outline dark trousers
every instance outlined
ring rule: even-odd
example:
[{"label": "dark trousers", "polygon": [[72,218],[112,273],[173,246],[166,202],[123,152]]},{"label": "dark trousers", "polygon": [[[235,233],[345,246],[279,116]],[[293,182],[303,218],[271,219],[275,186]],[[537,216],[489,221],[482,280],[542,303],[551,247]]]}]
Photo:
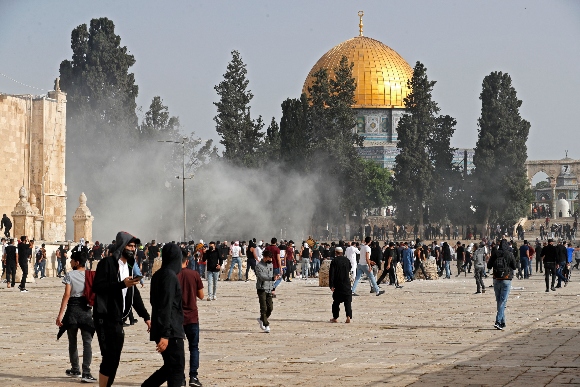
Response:
[{"label": "dark trousers", "polygon": [[290,278],[290,276],[291,274],[293,279],[294,277],[294,265],[292,261],[288,261],[286,264],[286,270],[283,274],[283,275],[282,279],[289,280]]},{"label": "dark trousers", "polygon": [[[80,329],[83,345],[83,351],[82,374],[90,374],[90,368],[92,357],[92,348],[91,344],[93,336],[90,332]],[[70,328],[67,330],[67,334],[69,342],[69,357],[72,369],[76,371],[80,371],[79,358],[78,354],[77,341],[77,335],[79,330],[78,326],[74,328]]]},{"label": "dark trousers", "polygon": [[256,259],[248,259],[247,261],[246,274],[245,272],[246,280],[248,280],[248,276],[250,268],[255,272]]},{"label": "dark trousers", "polygon": [[260,308],[260,318],[265,326],[269,326],[268,318],[269,318],[273,310],[273,303],[272,294],[267,292],[264,290],[258,289],[257,292],[259,300]]},{"label": "dark trousers", "polygon": [[198,376],[199,360],[199,323],[190,324],[184,325],[184,330],[188,341],[188,345],[190,354],[190,359],[189,376],[190,378]]},{"label": "dark trousers", "polygon": [[[107,386],[112,386],[114,381],[119,364],[124,342],[124,334],[123,327],[121,322],[113,322],[100,318],[94,317],[94,323],[102,358],[99,370],[99,373],[109,378]],[[182,377],[180,374],[180,381]]]},{"label": "dark trousers", "polygon": [[22,259],[19,259],[19,264],[22,271],[22,276],[20,286],[21,289],[25,289],[27,276],[28,274],[28,259],[26,258]]},{"label": "dark trousers", "polygon": [[6,277],[7,283],[9,283],[13,288],[15,285],[16,266],[16,262],[14,261],[7,260],[6,265]]},{"label": "dark trousers", "polygon": [[418,260],[416,260],[415,263],[415,269],[413,273],[413,275],[416,275],[417,271],[420,269],[425,279],[429,279],[428,275],[427,275],[422,261]]},{"label": "dark trousers", "polygon": [[540,260],[537,256],[536,263],[536,271],[537,273],[539,268],[540,272],[542,272],[542,263],[541,258]]},{"label": "dark trousers", "polygon": [[483,292],[485,292],[485,286],[483,281],[483,277],[485,273],[485,267],[477,267],[476,265],[475,270],[475,277],[477,288],[477,292],[480,292],[483,288]]},{"label": "dark trousers", "polygon": [[550,274],[551,276],[551,287],[554,287],[556,275],[555,270],[555,264],[553,263],[545,263],[544,265],[545,277],[546,289],[549,289],[549,284]]},{"label": "dark trousers", "polygon": [[11,228],[5,227],[5,229],[4,234],[7,239],[11,238],[10,237],[10,232]]},{"label": "dark trousers", "polygon": [[143,382],[142,387],[158,387],[167,382],[168,387],[182,387],[185,363],[184,344],[183,339],[179,338],[169,338],[167,348],[161,353],[164,363],[162,367],[156,371],[147,379]]},{"label": "dark trousers", "polygon": [[352,294],[340,294],[333,292],[333,297],[332,310],[333,318],[336,319],[339,317],[340,305],[342,303],[344,303],[346,316],[352,319],[352,310],[351,306],[352,302]]}]

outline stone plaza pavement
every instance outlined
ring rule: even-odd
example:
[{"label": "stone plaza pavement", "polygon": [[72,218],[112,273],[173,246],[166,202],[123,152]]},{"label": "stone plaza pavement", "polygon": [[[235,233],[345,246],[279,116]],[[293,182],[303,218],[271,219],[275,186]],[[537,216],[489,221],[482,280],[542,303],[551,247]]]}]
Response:
[{"label": "stone plaza pavement", "polygon": [[[406,282],[401,290],[385,285],[386,293],[379,297],[369,293],[369,283],[361,283],[353,302],[353,322],[345,325],[343,312],[339,324],[330,324],[331,292],[326,288],[319,288],[317,280],[295,280],[279,287],[271,322],[271,334],[262,333],[257,324],[258,304],[254,282],[219,282],[216,302],[200,301],[200,379],[205,386],[501,386],[557,386],[580,383],[580,284],[574,270],[571,284],[555,292],[545,293],[543,278],[537,273],[528,280],[514,280],[512,290],[508,303],[505,332],[494,329],[495,301],[491,287],[485,294],[474,294],[476,281],[471,277],[454,277],[448,280]],[[26,294],[3,287],[0,291],[2,310],[0,314],[0,386],[69,386],[79,384],[79,380],[65,377],[64,371],[69,367],[66,335],[57,343],[55,320],[64,288],[57,278],[47,278],[29,285],[30,292]],[[137,386],[163,362],[148,339],[145,325],[140,318],[139,324],[125,329],[125,344],[115,386]],[[97,377],[100,354],[96,337],[93,341],[92,374]],[[147,281],[142,293],[149,307],[149,289]]]}]

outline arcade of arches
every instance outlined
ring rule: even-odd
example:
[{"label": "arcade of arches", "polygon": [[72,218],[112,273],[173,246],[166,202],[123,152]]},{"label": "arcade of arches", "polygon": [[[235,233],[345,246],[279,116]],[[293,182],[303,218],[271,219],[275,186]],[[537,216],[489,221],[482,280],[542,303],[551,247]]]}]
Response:
[{"label": "arcade of arches", "polygon": [[548,205],[550,209],[556,209],[556,211],[552,211],[552,219],[569,216],[574,212],[574,206],[578,201],[578,186],[577,177],[580,173],[580,160],[575,160],[567,157],[560,160],[529,160],[525,162],[527,177],[530,184],[536,174],[542,172],[548,176],[550,184],[549,188],[535,190],[534,206]]}]

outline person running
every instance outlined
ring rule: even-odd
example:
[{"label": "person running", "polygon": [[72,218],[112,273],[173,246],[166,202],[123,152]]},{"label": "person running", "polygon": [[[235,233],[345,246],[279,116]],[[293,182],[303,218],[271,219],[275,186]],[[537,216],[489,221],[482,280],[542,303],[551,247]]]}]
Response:
[{"label": "person running", "polygon": [[366,237],[364,243],[360,249],[360,259],[357,265],[357,271],[355,280],[352,289],[352,295],[357,297],[356,290],[359,282],[362,275],[365,274],[367,275],[371,283],[372,291],[373,289],[377,296],[379,296],[385,292],[384,290],[380,290],[377,284],[374,276],[369,269],[373,263],[370,259],[371,250],[369,246],[372,240],[371,237]]},{"label": "person running", "polygon": [[[59,313],[56,319],[56,325],[60,328],[57,337],[57,341],[66,330],[69,342],[69,357],[72,368],[65,370],[66,376],[77,377],[81,377],[81,382],[91,383],[97,380],[91,375],[90,368],[92,357],[92,340],[95,330],[90,307],[87,300],[84,295],[85,291],[85,266],[88,257],[86,253],[78,251],[71,254],[71,264],[73,270],[65,275],[62,281],[65,287]],[[79,360],[77,344],[77,336],[80,329],[83,345],[83,353],[82,374],[79,364]]]},{"label": "person running", "polygon": [[0,222],[0,230],[4,229],[4,234],[6,238],[10,238],[10,231],[12,227],[12,223],[10,219],[8,218],[6,214],[3,214],[2,218]]},{"label": "person running", "polygon": [[335,247],[335,257],[331,262],[329,272],[329,286],[332,292],[333,301],[332,306],[332,310],[333,318],[329,321],[332,323],[336,323],[339,316],[340,304],[344,303],[346,318],[345,323],[350,323],[352,316],[352,310],[351,306],[352,300],[352,295],[350,283],[351,261],[347,258],[343,256],[343,251],[341,247]]}]

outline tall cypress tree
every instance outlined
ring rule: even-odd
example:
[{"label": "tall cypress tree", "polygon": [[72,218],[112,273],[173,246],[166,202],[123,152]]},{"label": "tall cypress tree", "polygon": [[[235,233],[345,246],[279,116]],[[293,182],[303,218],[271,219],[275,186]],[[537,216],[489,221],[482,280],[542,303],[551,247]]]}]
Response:
[{"label": "tall cypress tree", "polygon": [[[60,65],[60,86],[67,94],[67,141],[74,163],[80,163],[85,154],[97,168],[104,152],[121,142],[134,139],[138,136],[138,122],[135,109],[138,90],[133,73],[128,72],[135,63],[134,55],[129,54],[126,46],[121,46],[121,37],[115,33],[115,26],[112,20],[105,18],[91,19],[90,28],[85,24],[80,25],[71,32],[72,60],[63,60]],[[100,157],[92,157],[95,151],[99,152]]]},{"label": "tall cypress tree", "polygon": [[286,99],[282,104],[282,116],[280,124],[281,154],[281,159],[286,165],[286,167],[298,171],[306,171],[312,144],[310,130],[308,123],[308,111],[309,107],[306,95],[302,94],[300,99]]},{"label": "tall cypress tree", "polygon": [[527,209],[532,200],[531,191],[528,186],[524,164],[527,158],[527,148],[526,143],[529,133],[530,123],[521,118],[519,111],[522,101],[518,99],[516,91],[512,84],[511,78],[507,73],[493,72],[484,78],[480,98],[482,102],[481,115],[478,121],[479,133],[474,155],[473,188],[473,203],[477,211],[478,216],[483,222],[484,227],[488,225],[490,221],[508,222],[513,223],[526,214]]},{"label": "tall cypress tree", "polygon": [[417,222],[422,229],[424,222],[426,208],[432,203],[434,182],[434,165],[430,152],[430,139],[435,139],[438,126],[438,120],[436,116],[440,109],[432,99],[431,92],[436,82],[428,80],[425,66],[418,61],[414,68],[413,75],[407,85],[413,90],[404,100],[406,110],[397,127],[399,155],[396,155],[393,188],[393,198],[397,208],[397,218],[403,222]]},{"label": "tall cypress tree", "polygon": [[247,70],[238,51],[234,50],[232,54],[232,60],[228,64],[226,72],[223,76],[224,80],[214,87],[220,98],[219,102],[214,102],[218,113],[214,118],[216,125],[216,130],[222,138],[220,142],[225,148],[223,155],[225,159],[239,165],[254,167],[259,163],[256,153],[263,135],[261,131],[264,125],[261,116],[254,121],[251,117],[249,104],[254,96],[248,88]]},{"label": "tall cypress tree", "polygon": [[266,131],[266,134],[264,140],[264,146],[265,160],[268,162],[274,162],[279,161],[281,156],[280,153],[281,142],[280,135],[280,130],[279,126],[274,117],[272,117],[271,122]]}]

